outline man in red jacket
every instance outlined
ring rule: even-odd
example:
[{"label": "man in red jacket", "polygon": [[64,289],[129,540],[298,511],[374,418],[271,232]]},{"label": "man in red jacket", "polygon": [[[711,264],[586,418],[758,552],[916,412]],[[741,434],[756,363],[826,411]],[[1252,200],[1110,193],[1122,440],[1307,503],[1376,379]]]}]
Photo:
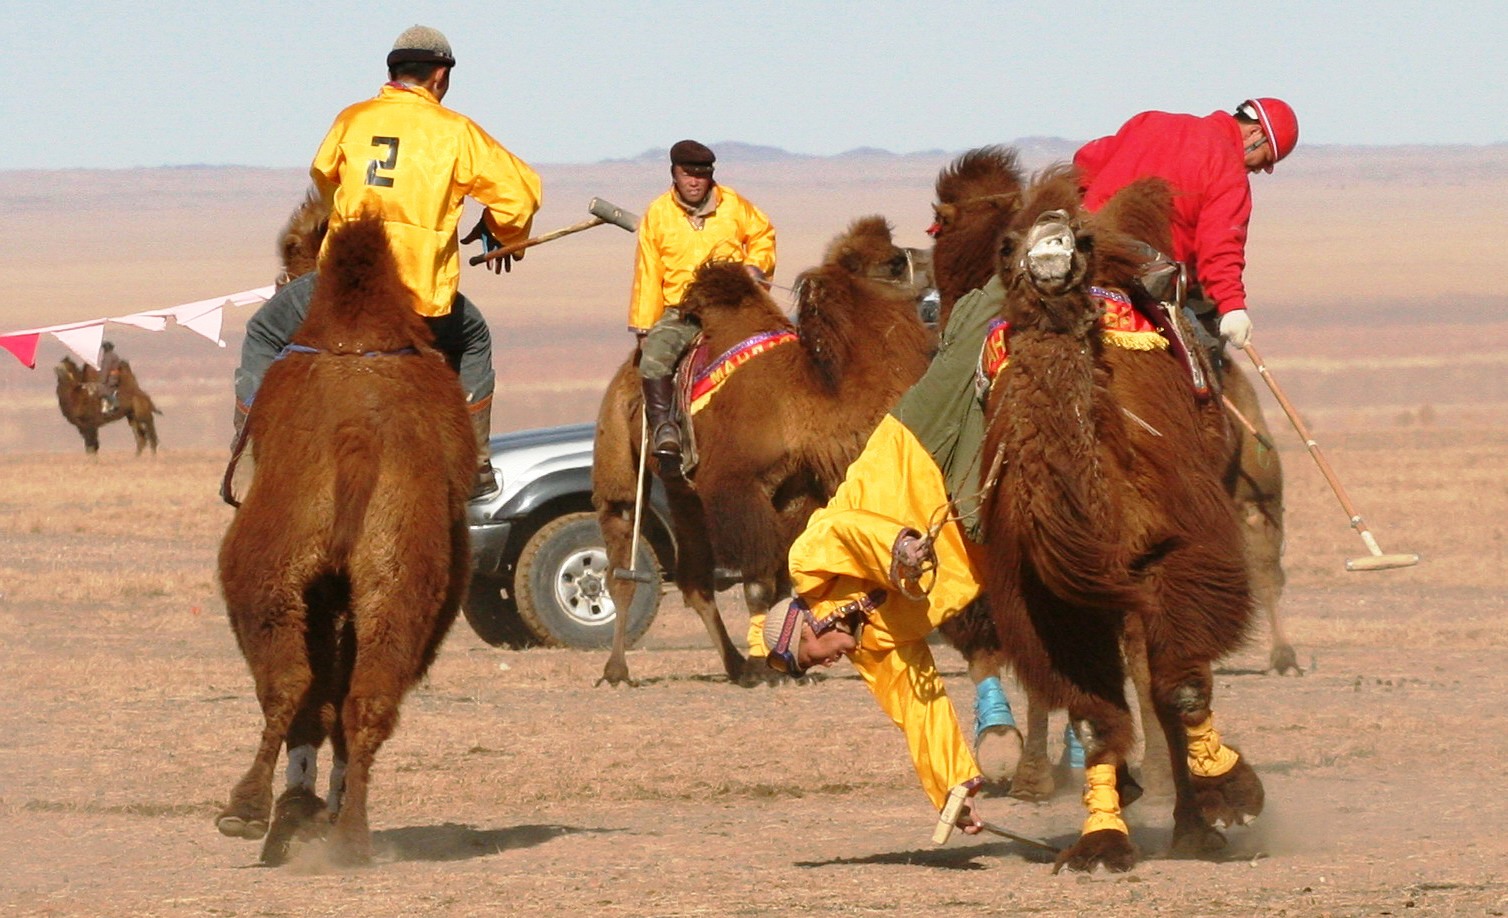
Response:
[{"label": "man in red jacket", "polygon": [[1173,257],[1188,266],[1203,296],[1191,295],[1188,305],[1205,320],[1211,333],[1218,314],[1218,335],[1238,348],[1248,343],[1252,328],[1242,276],[1245,265],[1245,245],[1252,204],[1249,175],[1259,170],[1268,173],[1296,147],[1299,125],[1291,107],[1277,98],[1256,98],[1245,101],[1234,113],[1216,112],[1203,117],[1154,111],[1138,114],[1125,123],[1116,134],[1090,142],[1077,151],[1074,161],[1082,173],[1085,207],[1095,211],[1117,191],[1138,179],[1152,175],[1166,179],[1174,188]]}]

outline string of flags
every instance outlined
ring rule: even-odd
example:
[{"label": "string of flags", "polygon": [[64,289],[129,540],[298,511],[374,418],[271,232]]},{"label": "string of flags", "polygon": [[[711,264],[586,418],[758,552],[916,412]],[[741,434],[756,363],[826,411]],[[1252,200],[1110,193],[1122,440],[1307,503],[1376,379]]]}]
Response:
[{"label": "string of flags", "polygon": [[223,348],[227,343],[220,337],[224,308],[261,304],[273,295],[276,287],[270,285],[223,296],[187,303],[164,309],[144,311],[123,316],[95,319],[0,334],[0,347],[8,351],[29,369],[34,369],[39,342],[43,335],[51,335],[73,354],[96,369],[106,323],[126,325],[150,331],[161,331],[168,327],[169,320],[208,339]]}]

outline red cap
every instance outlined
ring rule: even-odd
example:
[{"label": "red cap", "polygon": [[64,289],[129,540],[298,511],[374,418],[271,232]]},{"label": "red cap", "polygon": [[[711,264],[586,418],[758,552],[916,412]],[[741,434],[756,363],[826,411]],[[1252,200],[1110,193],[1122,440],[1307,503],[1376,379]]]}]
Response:
[{"label": "red cap", "polygon": [[1274,148],[1274,162],[1281,161],[1296,147],[1299,135],[1297,118],[1292,108],[1280,99],[1266,97],[1246,100],[1240,108],[1249,110],[1259,123],[1265,135]]}]

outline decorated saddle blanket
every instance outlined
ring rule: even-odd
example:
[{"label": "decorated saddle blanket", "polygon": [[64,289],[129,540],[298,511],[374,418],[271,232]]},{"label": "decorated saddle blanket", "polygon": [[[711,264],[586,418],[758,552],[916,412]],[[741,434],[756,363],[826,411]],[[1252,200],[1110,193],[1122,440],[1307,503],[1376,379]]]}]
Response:
[{"label": "decorated saddle blanket", "polygon": [[[1169,348],[1169,341],[1152,321],[1134,306],[1130,298],[1119,290],[1091,286],[1089,293],[1103,304],[1101,319],[1101,335],[1106,345],[1134,350],[1160,350]],[[1007,321],[997,318],[990,323],[982,346],[976,373],[976,386],[982,399],[988,392],[998,375],[1009,363],[1009,348],[1010,326]]]},{"label": "decorated saddle blanket", "polygon": [[683,440],[683,472],[689,476],[697,463],[698,453],[691,418],[709,404],[722,385],[740,368],[750,360],[775,348],[798,341],[796,333],[787,329],[778,329],[757,334],[741,341],[721,354],[714,356],[701,333],[694,339],[676,368],[677,408]]}]

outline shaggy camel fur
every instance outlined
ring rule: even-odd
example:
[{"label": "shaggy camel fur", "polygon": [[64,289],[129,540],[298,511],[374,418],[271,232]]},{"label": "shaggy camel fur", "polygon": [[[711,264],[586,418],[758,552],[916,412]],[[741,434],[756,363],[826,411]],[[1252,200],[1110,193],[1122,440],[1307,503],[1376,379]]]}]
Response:
[{"label": "shaggy camel fur", "polygon": [[1075,173],[1059,168],[1038,179],[1001,243],[1000,270],[1008,291],[1001,317],[1010,323],[1009,360],[991,391],[989,449],[1008,457],[986,513],[986,593],[1005,654],[1033,696],[1066,707],[1085,743],[1088,817],[1081,839],[1060,855],[1056,868],[1126,870],[1139,856],[1119,818],[1120,806],[1140,795],[1126,768],[1134,727],[1123,689],[1122,639],[1143,643],[1150,668],[1151,700],[1168,741],[1175,790],[1173,851],[1200,854],[1225,844],[1216,826],[1245,823],[1262,810],[1262,785],[1247,763],[1212,733],[1212,662],[1234,650],[1245,636],[1252,610],[1240,529],[1220,476],[1232,450],[1220,407],[1190,399],[1181,366],[1167,352],[1106,346],[1099,331],[1103,305],[1088,293],[1092,284],[1128,290],[1142,263],[1132,239],[1166,245],[1169,190],[1160,182],[1137,182],[1092,216],[1081,214]]},{"label": "shaggy camel fur", "polygon": [[[283,863],[292,838],[330,834],[330,853],[338,862],[363,863],[372,854],[367,813],[368,775],[379,747],[394,730],[401,701],[430,665],[459,608],[470,570],[465,508],[474,475],[475,450],[463,394],[399,278],[380,220],[352,222],[332,241],[306,317],[286,355],[269,368],[246,425],[256,462],[252,481],[223,541],[218,564],[229,620],[254,680],[265,723],[253,762],[216,821],[225,835],[256,839],[266,834],[262,862]],[[326,737],[336,757],[328,803],[314,793],[314,761]],[[287,742],[291,780],[273,812],[271,783],[280,748]]]},{"label": "shaggy camel fur", "polygon": [[[676,582],[688,604],[698,613],[717,647],[728,678],[750,684],[776,677],[759,654],[746,661],[729,638],[715,602],[714,573],[717,568],[736,570],[751,614],[761,614],[790,589],[785,553],[812,511],[826,502],[880,417],[925,368],[933,339],[916,314],[917,290],[900,282],[910,274],[906,252],[893,244],[890,229],[881,217],[861,218],[829,245],[823,264],[802,274],[796,282],[798,325],[793,327],[766,293],[737,264],[715,263],[702,266],[681,307],[700,320],[708,353],[718,356],[760,332],[796,331],[800,342],[773,347],[733,372],[693,420],[699,458],[693,481],[667,481],[677,548]],[[641,399],[632,357],[610,383],[599,415],[593,472],[595,504],[613,569],[628,567],[640,436]],[[626,659],[625,620],[619,615],[603,680],[615,685],[630,680]],[[615,578],[610,589],[618,609],[628,608],[635,584]]]},{"label": "shaggy camel fur", "polygon": [[[996,146],[967,151],[940,173],[936,187],[933,266],[945,318],[958,297],[984,284],[993,272],[998,241],[1021,203],[1022,176],[1014,150]],[[1282,477],[1277,455],[1240,425],[1232,423],[1236,439],[1224,477],[1242,521],[1253,592],[1266,615],[1270,634],[1270,668],[1278,673],[1299,672],[1294,652],[1283,631],[1278,605],[1285,578],[1281,565],[1283,537]],[[982,605],[946,622],[941,633],[966,658],[974,682],[997,673],[1003,662],[995,632]],[[1028,705],[1024,755],[1011,783],[1011,794],[1027,799],[1045,799],[1055,792],[1056,780],[1047,756],[1047,711],[1042,704]],[[1265,437],[1268,429],[1252,387],[1235,363],[1227,359],[1220,370],[1223,393]],[[981,765],[994,781],[1012,777],[1007,771],[992,774],[985,744],[981,740]],[[1151,770],[1144,775],[1161,789],[1167,781]]]},{"label": "shaggy camel fur", "polygon": [[146,392],[142,390],[127,360],[119,364],[119,385],[117,391],[117,408],[107,411],[101,407],[98,372],[91,365],[81,367],[66,355],[56,367],[57,383],[56,392],[60,409],[65,419],[77,429],[84,441],[86,453],[93,455],[99,451],[99,427],[123,418],[127,419],[136,443],[136,454],[140,455],[149,447],[155,456],[159,443],[153,415],[162,414]]}]

